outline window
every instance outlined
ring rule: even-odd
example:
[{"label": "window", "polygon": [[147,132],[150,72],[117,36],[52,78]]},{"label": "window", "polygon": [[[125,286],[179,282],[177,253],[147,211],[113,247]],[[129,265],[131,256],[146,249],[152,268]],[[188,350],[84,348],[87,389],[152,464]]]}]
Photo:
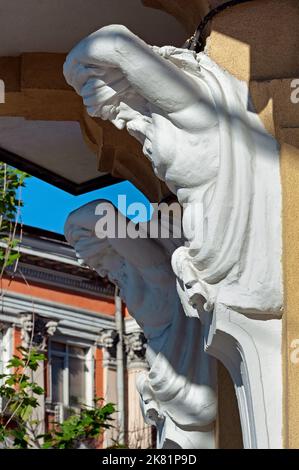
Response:
[{"label": "window", "polygon": [[92,401],[92,372],[91,367],[92,357],[90,357],[90,348],[85,348],[80,346],[52,341],[50,345],[50,350],[49,352],[51,399],[52,403],[58,403],[67,408],[80,408],[80,405],[85,404],[90,405]]},{"label": "window", "polygon": [[[12,355],[12,328],[4,326],[3,325],[0,331],[0,374],[3,374],[11,372],[6,368],[6,366]],[[0,399],[0,410],[3,410],[5,406],[5,399],[1,398]],[[0,379],[0,385],[2,385],[4,381]]]}]

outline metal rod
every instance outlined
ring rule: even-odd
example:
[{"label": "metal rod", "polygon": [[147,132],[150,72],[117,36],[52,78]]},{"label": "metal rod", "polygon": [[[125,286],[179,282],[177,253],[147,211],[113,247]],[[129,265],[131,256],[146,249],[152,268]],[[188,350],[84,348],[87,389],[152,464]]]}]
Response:
[{"label": "metal rod", "polygon": [[214,17],[216,15],[220,13],[229,8],[253,1],[254,0],[231,0],[219,5],[212,10],[206,15],[198,26],[195,32],[192,37],[187,40],[184,46],[186,48],[194,51],[197,53],[201,51],[204,44],[204,40],[203,38],[205,29],[207,25]]}]

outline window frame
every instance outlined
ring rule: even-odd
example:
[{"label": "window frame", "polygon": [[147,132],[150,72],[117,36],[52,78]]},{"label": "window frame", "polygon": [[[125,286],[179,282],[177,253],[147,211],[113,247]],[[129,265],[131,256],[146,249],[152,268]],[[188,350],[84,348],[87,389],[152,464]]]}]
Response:
[{"label": "window frame", "polygon": [[[94,348],[93,344],[87,343],[75,339],[62,338],[54,336],[49,342],[48,351],[48,375],[49,379],[48,384],[49,384],[47,396],[47,401],[53,404],[60,404],[66,408],[77,408],[70,405],[69,380],[69,356],[76,357],[76,356],[69,352],[71,347],[80,347],[86,351],[83,359],[85,368],[84,372],[85,396],[82,404],[89,406],[93,406],[94,370]],[[59,402],[53,402],[52,379],[52,364],[51,360],[54,355],[63,358],[64,362],[63,377],[62,376],[63,384],[63,403]],[[51,347],[53,342],[62,344],[65,348],[65,351],[57,351]]]},{"label": "window frame", "polygon": [[[12,357],[13,351],[13,328],[8,324],[3,324],[0,333],[0,374],[10,373],[10,369],[7,369],[7,364]],[[0,411],[2,411],[4,406],[3,400],[4,399],[0,398]],[[3,379],[0,379],[0,385],[4,384],[3,383]]]}]

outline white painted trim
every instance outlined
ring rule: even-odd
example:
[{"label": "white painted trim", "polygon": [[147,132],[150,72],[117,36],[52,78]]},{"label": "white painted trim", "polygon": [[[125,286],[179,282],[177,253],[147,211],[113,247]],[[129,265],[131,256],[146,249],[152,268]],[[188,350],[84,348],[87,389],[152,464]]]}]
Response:
[{"label": "white painted trim", "polygon": [[[25,247],[21,245],[17,247],[16,251],[25,254],[50,260],[59,262],[60,263],[71,265],[78,267],[78,266],[82,267],[78,261],[79,260],[69,258],[65,258],[60,255],[50,254],[49,252],[43,251],[37,252],[36,250],[29,248]],[[6,248],[7,244],[3,242],[0,241],[0,247]]]},{"label": "white painted trim", "polygon": [[37,298],[27,296],[9,291],[4,297],[3,302],[3,309],[0,315],[0,320],[21,327],[20,316],[20,312],[29,312],[33,311],[40,316],[55,320],[59,322],[57,330],[61,335],[72,336],[80,338],[84,340],[95,341],[101,329],[106,328],[115,328],[115,322],[114,317],[74,307],[67,306]]},{"label": "white painted trim", "polygon": [[244,448],[249,449],[273,449],[282,448],[282,418],[283,414],[282,407],[283,403],[282,396],[282,360],[281,356],[282,336],[282,320],[265,315],[264,319],[245,316],[226,307],[218,304],[212,316],[208,314],[205,317],[205,331],[206,351],[221,361],[230,373],[234,384],[239,407],[240,418],[241,422]]},{"label": "white painted trim", "polygon": [[142,330],[138,324],[135,319],[131,318],[127,319],[125,319],[124,324],[124,328],[125,334],[128,334],[140,331],[142,331]]},{"label": "white painted trim", "polygon": [[2,348],[3,354],[2,358],[3,362],[3,370],[5,370],[6,366],[6,365],[11,358],[13,353],[13,329],[12,327],[8,327],[5,332],[3,336],[3,346]]},{"label": "white painted trim", "polygon": [[[0,334],[0,374],[9,373],[9,369],[6,368],[7,362],[11,359],[13,351],[13,329],[8,325],[4,325],[3,329]],[[4,399],[0,398],[0,412],[3,408],[3,400]],[[4,380],[0,379],[0,384],[1,386]]]},{"label": "white painted trim", "polygon": [[29,282],[37,282],[60,288],[62,287],[77,292],[85,293],[90,293],[94,296],[96,300],[107,299],[112,300],[113,294],[100,284],[78,275],[74,275],[60,271],[56,271],[49,267],[48,268],[20,262],[17,271],[14,275],[14,278],[19,280],[24,278]]},{"label": "white painted trim", "polygon": [[88,349],[86,356],[86,361],[85,382],[85,389],[86,401],[86,405],[92,407],[94,403],[93,404],[94,392],[94,347],[90,346]]},{"label": "white painted trim", "polygon": [[69,401],[69,354],[68,346],[76,346],[84,348],[86,350],[86,354],[84,358],[85,368],[84,374],[85,388],[84,404],[88,406],[93,406],[93,398],[94,380],[93,373],[94,375],[93,345],[91,342],[79,340],[75,338],[67,338],[55,335],[50,339],[48,356],[49,364],[49,387],[47,401],[52,402],[53,398],[52,393],[52,370],[51,359],[54,353],[51,347],[51,342],[58,342],[66,346],[65,352],[55,351],[55,355],[64,358],[63,383],[63,406],[68,407],[70,406]]},{"label": "white painted trim", "polygon": [[47,368],[47,376],[48,381],[47,386],[47,391],[46,402],[47,404],[52,403],[53,399],[52,394],[52,368],[50,362],[51,355],[52,353],[51,346],[51,342],[50,340],[48,344],[48,348],[47,361],[48,359]]}]

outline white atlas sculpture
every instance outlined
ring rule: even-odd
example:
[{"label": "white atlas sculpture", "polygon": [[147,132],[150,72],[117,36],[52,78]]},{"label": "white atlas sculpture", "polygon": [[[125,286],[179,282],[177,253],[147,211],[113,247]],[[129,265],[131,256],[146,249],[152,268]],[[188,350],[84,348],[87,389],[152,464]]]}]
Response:
[{"label": "white atlas sculpture", "polygon": [[[143,152],[150,161],[157,176],[165,182],[184,207],[183,225],[186,241],[173,252],[171,262],[177,281],[177,290],[187,317],[198,317],[204,325],[206,351],[221,360],[227,366],[234,381],[238,400],[245,447],[281,447],[281,359],[280,355],[282,300],[281,249],[281,198],[278,144],[267,132],[251,105],[247,86],[222,69],[205,54],[172,47],[150,47],[123,26],[113,25],[103,28],[84,39],[69,53],[64,66],[65,79],[82,96],[89,115],[108,119],[119,129],[125,128],[143,145]],[[193,229],[195,213],[200,214],[200,224]],[[273,385],[273,379],[275,383],[274,393],[266,390]],[[274,399],[277,413],[271,411]],[[270,432],[274,425],[276,433]]]},{"label": "white atlas sculpture", "polygon": [[[108,237],[106,232],[101,229],[101,219],[105,217],[105,223],[121,224],[125,227],[129,222],[122,214],[117,214],[110,203],[103,201],[94,201],[73,212],[68,218],[65,228],[66,239],[74,246],[79,257],[102,276],[106,276],[119,287],[120,293],[129,310],[143,330],[147,341],[146,355],[150,368],[149,372],[140,373],[137,385],[140,394],[142,411],[147,422],[157,426],[158,448],[215,448],[215,424],[217,411],[215,361],[204,352],[204,332],[198,319],[185,317],[176,289],[175,277],[170,264],[172,252],[184,241],[178,238],[120,238]],[[109,213],[110,219],[106,220]]]}]

